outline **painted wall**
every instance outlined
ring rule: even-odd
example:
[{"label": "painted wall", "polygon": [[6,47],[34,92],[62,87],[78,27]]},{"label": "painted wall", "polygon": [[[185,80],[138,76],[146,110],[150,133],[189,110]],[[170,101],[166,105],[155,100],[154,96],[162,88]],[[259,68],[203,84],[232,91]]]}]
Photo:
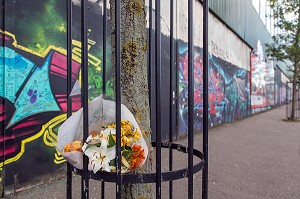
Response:
[{"label": "painted wall", "polygon": [[[67,72],[66,57],[66,4],[58,0],[47,0],[43,1],[29,0],[5,0],[5,22],[3,27],[0,31],[0,97],[1,101],[0,118],[1,125],[0,132],[0,167],[4,173],[4,186],[8,187],[13,184],[13,190],[24,186],[24,183],[33,182],[38,176],[50,174],[60,169],[65,161],[55,148],[58,128],[66,117],[66,76]],[[94,3],[89,3],[88,18],[97,20],[89,20],[89,55],[89,98],[92,99],[101,94],[102,82],[102,14],[102,7]],[[74,11],[73,26],[73,42],[72,51],[73,55],[72,84],[79,78],[81,49],[80,34],[80,10],[79,6],[73,6]],[[73,101],[73,112],[81,108],[80,96],[74,96]],[[114,95],[109,77],[111,72],[108,67],[107,95],[112,97]],[[107,53],[107,61],[110,66],[110,53]]]},{"label": "painted wall", "polygon": [[[0,114],[1,133],[0,146],[0,168],[4,177],[5,188],[13,185],[13,189],[21,188],[40,176],[50,174],[63,168],[65,161],[55,148],[58,127],[66,118],[66,6],[61,0],[46,0],[42,1],[30,0],[5,0],[5,21],[0,32],[0,97],[1,101]],[[209,62],[209,116],[210,126],[214,126],[244,118],[251,114],[250,99],[250,55],[251,49],[238,37],[215,17],[210,15],[209,47],[210,51]],[[187,23],[187,1],[179,0],[176,3],[176,24],[175,29],[176,59],[178,71],[177,80],[177,120],[179,128],[172,136],[177,137],[185,136],[187,132]],[[89,4],[88,20],[89,56],[89,98],[92,99],[101,94],[102,80],[102,63],[103,59],[102,44],[102,4],[91,0]],[[202,79],[203,68],[202,61],[202,5],[196,0],[194,9],[195,27],[194,31],[195,49],[194,59],[195,69],[195,126],[197,131],[201,131],[202,125],[202,112],[203,108],[202,97],[203,84]],[[162,90],[164,103],[169,104],[169,81],[170,45],[169,1],[163,0],[162,31],[162,85],[166,85]],[[72,49],[73,57],[72,84],[78,79],[80,74],[80,8],[74,4],[73,34],[73,44]],[[107,59],[108,65],[108,73],[107,92],[108,96],[113,97],[114,93],[111,81],[110,52],[108,47]],[[277,81],[275,91],[276,103],[281,104],[284,92],[281,81]],[[168,138],[168,114],[163,114],[162,138]],[[73,112],[81,108],[80,97],[76,95],[73,99]],[[282,74],[275,71],[275,79],[283,79]],[[166,104],[163,108],[164,113],[169,113],[170,106]],[[110,42],[109,37],[107,43],[109,48]],[[151,80],[155,82],[154,75]],[[110,31],[108,26],[108,36]]]},{"label": "painted wall", "polygon": [[270,109],[275,106],[283,105],[286,101],[286,94],[287,82],[290,81],[286,75],[280,70],[278,66],[274,66],[273,61],[267,61],[264,50],[263,46],[259,40],[257,46],[251,53],[251,105],[252,113],[256,113]]},{"label": "painted wall", "polygon": [[[209,18],[209,54],[209,123],[211,127],[225,123],[229,123],[242,118],[246,117],[250,115],[250,55],[251,49],[229,29],[210,13]],[[187,10],[187,1],[177,1],[177,6],[181,8],[177,17],[178,22],[177,27],[178,41],[178,50],[179,86],[179,137],[183,136],[187,134],[187,117],[188,85],[187,75],[188,65],[187,42],[187,21],[188,17]],[[194,108],[196,121],[195,122],[195,129],[201,132],[203,120],[202,116],[203,106],[203,100],[202,95],[203,87],[202,74],[203,70],[202,59],[203,34],[202,27],[202,20],[195,20],[194,36],[195,48],[194,60],[195,64],[195,106]],[[194,7],[194,19],[202,19],[202,6],[199,2],[195,2]]]}]

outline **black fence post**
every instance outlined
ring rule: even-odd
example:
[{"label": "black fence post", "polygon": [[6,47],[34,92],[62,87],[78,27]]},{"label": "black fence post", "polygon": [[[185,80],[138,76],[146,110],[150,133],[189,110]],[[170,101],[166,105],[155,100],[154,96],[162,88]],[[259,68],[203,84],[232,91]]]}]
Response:
[{"label": "black fence post", "polygon": [[[103,41],[102,39],[103,47],[103,57],[102,74],[102,94],[106,95],[106,71],[107,65],[106,56],[107,44],[106,46],[107,38],[107,0],[103,0]],[[104,199],[105,195],[105,182],[101,181],[101,198]]]},{"label": "black fence post", "polygon": [[209,5],[209,0],[203,0],[203,143],[204,165],[203,172],[202,193],[202,197],[203,199],[207,199],[208,197],[208,113],[209,115],[208,108],[209,104],[208,103],[208,96],[209,92],[208,87],[208,65],[209,67],[208,60],[208,27]]},{"label": "black fence post", "polygon": [[[169,92],[170,98],[170,111],[169,136],[169,142],[172,143],[173,141],[173,133],[176,129],[176,127],[174,121],[174,113],[176,113],[175,108],[176,110],[175,96],[176,82],[173,80],[177,80],[174,77],[174,71],[176,71],[175,67],[174,44],[174,0],[170,0],[170,71],[170,94]],[[169,171],[173,171],[173,151],[170,147],[169,150]],[[169,181],[169,199],[173,199],[173,181]]]},{"label": "black fence post", "polygon": [[194,54],[193,33],[193,1],[195,0],[189,0],[188,3],[188,171],[189,169],[188,178],[188,197],[189,199],[193,199],[193,158],[194,138],[194,59],[193,52]]},{"label": "black fence post", "polygon": [[286,94],[285,98],[286,108],[286,118],[289,119],[290,118],[289,113],[289,109],[290,109],[289,105],[290,103],[288,95],[289,97],[289,85],[288,87],[289,82],[287,82],[286,85]]},{"label": "black fence post", "polygon": [[156,0],[155,5],[155,25],[156,41],[155,45],[156,49],[156,199],[160,199],[161,197],[161,19],[160,0]]},{"label": "black fence post", "polygon": [[116,104],[116,179],[116,195],[117,199],[121,199],[122,191],[122,183],[121,164],[121,54],[120,47],[121,43],[120,39],[121,35],[120,28],[121,24],[120,15],[120,2],[119,0],[115,0],[115,53],[115,64],[116,62],[115,69],[115,74]]},{"label": "black fence post", "polygon": [[[67,97],[67,118],[69,118],[72,114],[72,98],[70,95],[71,91],[72,77],[72,0],[67,0]],[[70,199],[72,198],[72,174],[71,167],[70,163],[67,162],[67,198]]]},{"label": "black fence post", "polygon": [[[87,29],[86,2],[85,0],[81,0],[81,35],[82,49],[81,60],[82,72],[81,76],[82,80],[82,89],[81,96],[83,111],[83,140],[85,141],[87,138],[89,133],[89,129],[88,124],[89,124],[88,111],[88,53],[87,49],[88,49]],[[89,197],[89,183],[88,162],[88,157],[84,155],[83,158],[83,166],[82,187],[82,199],[88,199]]]}]

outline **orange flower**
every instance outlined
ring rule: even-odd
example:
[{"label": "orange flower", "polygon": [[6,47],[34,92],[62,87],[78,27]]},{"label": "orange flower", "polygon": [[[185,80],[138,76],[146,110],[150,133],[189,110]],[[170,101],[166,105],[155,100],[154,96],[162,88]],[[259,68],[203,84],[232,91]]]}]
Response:
[{"label": "orange flower", "polygon": [[134,152],[131,156],[130,154],[130,159],[131,165],[130,170],[133,170],[139,168],[142,164],[142,163],[145,158],[144,153],[144,149],[139,145],[133,145],[132,148],[132,152]]},{"label": "orange flower", "polygon": [[97,137],[102,138],[103,136],[103,134],[97,131],[93,130],[92,130],[90,134],[91,134],[93,140],[94,139]]}]

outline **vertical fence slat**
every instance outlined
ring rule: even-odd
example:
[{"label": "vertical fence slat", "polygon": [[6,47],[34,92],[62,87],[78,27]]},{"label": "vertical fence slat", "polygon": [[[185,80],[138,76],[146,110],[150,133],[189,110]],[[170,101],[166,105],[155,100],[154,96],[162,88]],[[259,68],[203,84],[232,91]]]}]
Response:
[{"label": "vertical fence slat", "polygon": [[160,0],[156,0],[155,3],[155,22],[156,44],[155,43],[156,50],[156,199],[160,199],[161,197],[161,88],[160,90],[161,84],[161,19]]},{"label": "vertical fence slat", "polygon": [[[102,93],[105,94],[106,94],[106,62],[106,54],[107,46],[106,48],[107,32],[107,0],[103,0],[103,43],[103,58],[102,75]],[[101,184],[101,198],[104,199],[105,195],[105,182],[102,181]]]},{"label": "vertical fence slat", "polygon": [[116,173],[117,177],[116,190],[116,195],[118,199],[122,198],[121,197],[122,188],[121,161],[121,64],[120,39],[121,35],[120,30],[120,1],[116,0],[115,3],[115,33],[115,58],[116,62],[115,73],[116,97]]},{"label": "vertical fence slat", "polygon": [[204,165],[202,177],[202,197],[203,199],[207,199],[208,197],[208,192],[207,194],[208,188],[208,104],[208,72],[208,28],[209,0],[203,0],[203,147],[204,161]]},{"label": "vertical fence slat", "polygon": [[[152,40],[153,22],[153,0],[149,0],[149,30],[148,43],[147,47],[148,46],[148,82],[149,96],[150,114],[150,118],[152,118],[153,110],[151,107],[152,103],[152,83],[151,85],[152,79],[152,57],[153,59],[152,52]],[[152,128],[152,122],[150,119],[150,125]]]},{"label": "vertical fence slat", "polygon": [[[72,78],[72,0],[67,0],[67,118],[69,118],[72,114],[72,97],[70,96],[71,90]],[[71,199],[72,197],[72,176],[71,165],[68,161],[67,164],[67,199]]]},{"label": "vertical fence slat", "polygon": [[[85,0],[81,0],[81,32],[82,52],[81,57],[82,63],[81,61],[82,71],[82,92],[81,99],[82,97],[83,115],[83,138],[84,142],[87,139],[89,131],[88,124],[88,92],[88,60],[87,41],[88,43],[87,34],[87,29],[86,8],[86,2]],[[89,196],[89,186],[88,165],[88,157],[84,155],[83,158],[83,170],[82,191],[82,197],[83,199],[87,199]]]},{"label": "vertical fence slat", "polygon": [[195,0],[189,0],[188,3],[188,168],[189,172],[188,179],[188,198],[191,199],[193,198],[193,158],[194,138],[194,64],[193,55],[194,51],[193,40],[193,1]]},{"label": "vertical fence slat", "polygon": [[107,48],[106,42],[107,38],[107,0],[103,0],[103,43],[103,58],[102,75],[102,93],[105,94],[106,94],[106,67],[107,59],[106,61],[107,52],[106,54]]},{"label": "vertical fence slat", "polygon": [[[2,27],[0,25],[0,28],[3,28],[3,31],[7,30],[6,29],[6,22],[5,18],[7,13],[6,9],[6,5],[5,0],[2,0],[1,4],[1,8],[0,8],[2,12],[1,14],[2,16],[2,20],[0,23],[2,23]],[[5,135],[6,125],[8,118],[5,118],[4,120],[0,122],[0,127],[3,133],[3,135]],[[3,66],[6,66],[6,58],[5,60],[6,54],[6,50],[3,49],[1,53],[2,53],[3,58],[2,61]],[[6,72],[4,68],[3,72],[3,76],[0,80],[1,81],[3,81],[3,85],[6,85],[6,77],[5,79]],[[3,34],[2,42],[2,46],[4,49],[4,47],[6,44],[5,35],[5,31]],[[6,190],[5,185],[2,180],[2,196],[4,196],[5,188]],[[3,104],[1,104],[6,111],[7,109],[7,108],[5,100],[3,100]],[[6,144],[4,141],[2,148],[1,146],[1,150],[6,150]],[[5,171],[6,167],[6,166],[7,165],[3,164],[2,170]],[[1,87],[0,89],[4,89],[2,90],[5,94],[5,87]],[[4,152],[1,152],[0,154],[4,156]]]},{"label": "vertical fence slat", "polygon": [[286,118],[288,119],[290,117],[289,112],[290,109],[289,104],[289,97],[288,99],[289,93],[288,94],[289,89],[288,91],[289,86],[288,88],[288,81],[286,84],[286,94],[285,98],[286,108]]},{"label": "vertical fence slat", "polygon": [[[173,131],[175,130],[174,125],[173,118],[174,110],[174,106],[176,104],[172,102],[174,102],[174,97],[176,96],[173,96],[175,92],[174,85],[176,85],[176,83],[174,81],[174,70],[175,72],[174,65],[174,33],[173,35],[174,27],[174,22],[173,24],[174,18],[174,0],[170,0],[170,115],[169,138],[169,142],[172,143],[173,139]],[[172,171],[173,169],[173,155],[172,150],[173,149],[169,148],[169,170]],[[173,181],[170,181],[169,184],[169,199],[172,199],[173,197]]]}]

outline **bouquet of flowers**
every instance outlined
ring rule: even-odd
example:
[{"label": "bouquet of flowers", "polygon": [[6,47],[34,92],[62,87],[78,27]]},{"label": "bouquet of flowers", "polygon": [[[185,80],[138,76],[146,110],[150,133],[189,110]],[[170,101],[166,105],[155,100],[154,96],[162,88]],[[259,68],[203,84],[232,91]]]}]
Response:
[{"label": "bouquet of flowers", "polygon": [[[83,155],[88,156],[89,160],[88,168],[94,172],[101,171],[114,172],[116,169],[115,165],[116,163],[116,135],[115,112],[115,102],[107,100],[105,100],[100,96],[89,103],[89,128],[90,132],[88,138],[83,142],[81,141],[83,136],[82,113],[82,108],[78,111],[62,124],[58,131],[58,143],[56,147],[61,154],[65,157],[67,161],[77,168],[82,169],[83,167],[82,159]],[[144,164],[148,155],[148,148],[140,129],[132,113],[123,105],[121,107],[121,152],[122,172],[128,172],[138,168]]]}]

